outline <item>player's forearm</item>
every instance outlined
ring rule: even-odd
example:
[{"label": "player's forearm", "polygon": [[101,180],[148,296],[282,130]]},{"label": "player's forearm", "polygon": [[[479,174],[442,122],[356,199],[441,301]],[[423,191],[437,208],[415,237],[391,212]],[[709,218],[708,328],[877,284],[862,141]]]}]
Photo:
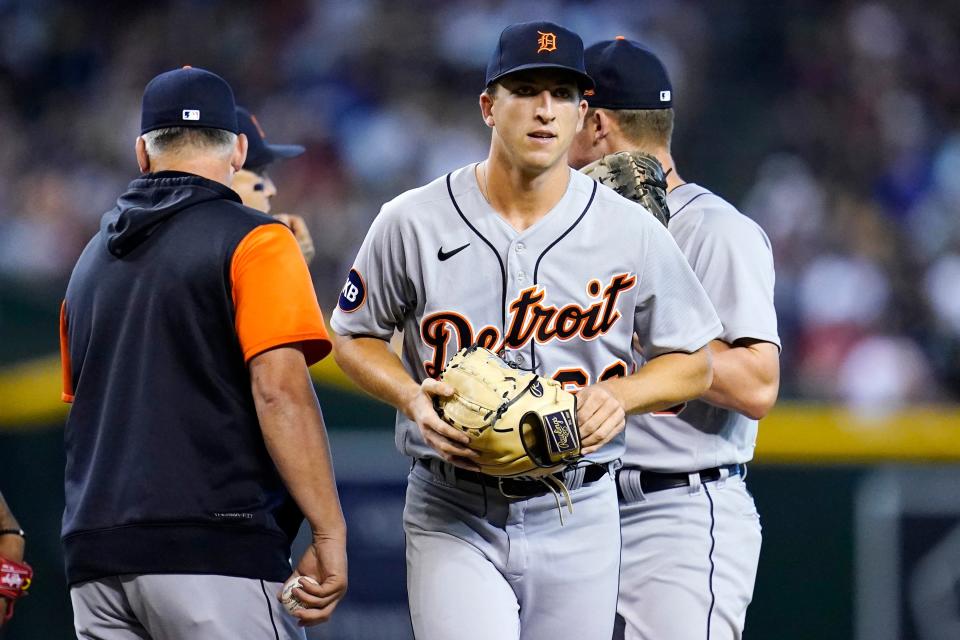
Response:
[{"label": "player's forearm", "polygon": [[[25,542],[24,538],[16,534],[8,534],[6,535],[0,535],[0,556],[16,561],[22,561],[24,552]],[[21,527],[0,493],[0,529],[9,530],[19,530]]]},{"label": "player's forearm", "polygon": [[710,388],[701,398],[708,403],[738,412],[755,420],[763,418],[775,404],[779,389],[779,351],[775,345],[765,342],[756,342],[733,345],[715,339],[710,345],[713,357],[714,377]]},{"label": "player's forearm", "polygon": [[0,494],[0,529],[19,529],[19,524],[5,501],[2,494]]},{"label": "player's forearm", "polygon": [[704,348],[692,353],[672,353],[663,355],[646,362],[640,370],[630,376],[608,380],[600,384],[608,387],[621,402],[627,413],[643,413],[662,410],[695,398],[704,393],[711,383],[711,359],[709,350]]},{"label": "player's forearm", "polygon": [[266,447],[288,490],[308,521],[315,536],[342,538],[345,534],[345,525],[337,493],[331,456],[326,432],[319,406],[302,354],[296,350],[296,355],[286,354],[284,358],[276,360],[271,367],[250,366],[254,399]]},{"label": "player's forearm", "polygon": [[410,376],[397,356],[390,348],[388,342],[375,338],[342,336],[334,334],[334,355],[338,365],[363,390],[382,401],[407,414],[411,400],[421,393],[420,385]]}]

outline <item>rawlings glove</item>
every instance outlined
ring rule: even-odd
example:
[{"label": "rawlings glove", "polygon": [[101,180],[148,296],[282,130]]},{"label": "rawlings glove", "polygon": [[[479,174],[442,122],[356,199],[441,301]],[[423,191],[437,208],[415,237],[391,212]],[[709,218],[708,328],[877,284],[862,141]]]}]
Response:
[{"label": "rawlings glove", "polygon": [[14,604],[18,599],[26,594],[32,582],[33,570],[28,564],[0,557],[0,598],[8,601],[6,613],[3,618],[3,622],[9,621],[13,614]]},{"label": "rawlings glove", "polygon": [[624,151],[608,155],[582,168],[581,172],[616,191],[621,196],[639,203],[651,212],[665,227],[668,223],[670,214],[666,201],[666,180],[662,166],[654,156],[641,152],[632,152]]},{"label": "rawlings glove", "polygon": [[471,436],[470,447],[481,454],[477,462],[483,473],[503,477],[543,477],[558,471],[581,458],[580,437],[576,421],[576,398],[555,381],[513,368],[489,350],[474,346],[461,350],[448,362],[439,378],[455,389],[452,396],[435,398],[438,415],[448,423]]}]

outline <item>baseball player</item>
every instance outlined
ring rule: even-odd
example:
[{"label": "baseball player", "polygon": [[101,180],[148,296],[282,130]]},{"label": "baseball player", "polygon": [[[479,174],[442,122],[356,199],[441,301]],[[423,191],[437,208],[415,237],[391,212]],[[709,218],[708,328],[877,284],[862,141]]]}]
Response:
[{"label": "baseball player", "polygon": [[[229,186],[247,153],[246,136],[239,134],[232,89],[221,77],[202,69],[182,68],[159,75],[145,87],[136,153],[143,176],[131,182],[80,256],[69,281],[60,320],[64,400],[72,403],[65,431],[66,467],[62,542],[77,635],[82,638],[177,640],[243,638],[304,639],[302,626],[326,621],[346,589],[346,532],[336,490],[324,426],[307,367],[330,353],[331,345],[306,265],[288,228],[268,216],[243,206]],[[304,607],[290,616],[280,603],[281,586],[291,575],[290,546],[305,517],[314,536],[293,572],[315,579],[292,593]]]},{"label": "baseball player", "polygon": [[[248,153],[242,169],[234,176],[232,188],[241,198],[244,205],[269,214],[271,210],[271,199],[278,193],[275,184],[267,173],[268,166],[277,159],[292,158],[301,155],[306,149],[300,145],[288,145],[270,144],[266,142],[266,136],[256,117],[248,109],[238,106],[236,110],[240,132],[246,135],[248,142]],[[309,265],[315,254],[315,249],[311,235],[302,216],[293,214],[281,213],[273,216],[289,227],[297,240],[305,260]]]},{"label": "baseball player", "polygon": [[[619,528],[613,472],[623,449],[624,414],[663,409],[701,394],[709,385],[710,367],[705,345],[720,332],[720,324],[699,283],[667,231],[639,206],[567,167],[567,152],[588,108],[581,94],[594,85],[584,70],[580,37],[550,21],[513,24],[502,31],[489,63],[479,104],[484,122],[493,131],[487,160],[462,168],[386,203],[372,224],[342,290],[332,321],[338,363],[360,386],[397,408],[396,443],[402,453],[413,458],[404,511],[410,613],[417,639],[604,638],[612,634],[619,567]],[[459,348],[474,344],[493,350],[517,368],[552,377],[578,393],[577,417],[586,459],[561,474],[575,509],[562,525],[555,500],[540,482],[527,479],[500,479],[478,472],[469,437],[438,418],[433,399],[453,393],[450,386],[435,379]],[[651,362],[634,373],[631,340],[635,332]],[[401,358],[390,351],[387,342],[396,327],[404,329]]]},{"label": "baseball player", "polygon": [[667,171],[668,228],[704,286],[722,321],[723,333],[710,343],[715,374],[709,390],[699,399],[662,412],[630,416],[626,432],[627,451],[618,478],[623,541],[617,637],[651,640],[740,639],[748,605],[751,601],[761,542],[761,527],[754,502],[745,485],[746,464],[752,457],[759,420],[774,406],[779,386],[779,341],[773,300],[774,272],[770,244],[762,229],[724,200],[699,185],[684,182],[676,170],[669,146],[673,127],[672,88],[664,67],[655,55],[623,37],[591,46],[585,54],[588,73],[597,80],[586,122],[571,152],[571,163],[577,167],[619,151],[641,151],[654,155]]}]

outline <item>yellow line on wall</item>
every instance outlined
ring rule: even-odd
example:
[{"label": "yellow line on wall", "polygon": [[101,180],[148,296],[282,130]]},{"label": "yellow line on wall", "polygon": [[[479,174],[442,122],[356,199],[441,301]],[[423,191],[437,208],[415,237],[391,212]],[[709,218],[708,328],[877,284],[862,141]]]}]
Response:
[{"label": "yellow line on wall", "polygon": [[960,406],[955,405],[912,407],[891,414],[872,416],[857,413],[837,406],[794,403],[782,403],[760,424],[756,454],[756,461],[766,463],[847,463],[893,461],[937,462],[960,461]]},{"label": "yellow line on wall", "polygon": [[[61,378],[59,356],[53,355],[19,363],[0,369],[0,429],[21,430],[47,426],[65,420],[69,406],[60,400]],[[332,357],[328,357],[310,368],[312,378],[317,384],[336,388],[346,393],[362,393],[339,368]]]},{"label": "yellow line on wall", "polygon": [[[802,463],[867,463],[892,461],[939,462],[960,462],[960,406],[912,407],[889,415],[867,416],[836,406],[781,402],[771,414],[761,422],[755,459],[759,463],[779,464]],[[59,357],[55,355],[16,364],[0,370],[0,430],[22,430],[48,426],[64,421],[68,406],[60,401],[60,380]],[[361,393],[339,368],[331,356],[310,368],[316,384],[335,388],[347,393]]]},{"label": "yellow line on wall", "polygon": [[46,425],[63,419],[66,415],[67,407],[60,399],[61,383],[59,356],[51,356],[19,363],[0,370],[0,425],[4,428],[29,428],[37,424]]}]

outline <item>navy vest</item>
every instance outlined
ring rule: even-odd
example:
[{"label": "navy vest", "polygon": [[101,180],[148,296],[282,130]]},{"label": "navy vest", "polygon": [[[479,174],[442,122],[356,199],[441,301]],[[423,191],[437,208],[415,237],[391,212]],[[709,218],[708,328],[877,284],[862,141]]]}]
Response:
[{"label": "navy vest", "polygon": [[65,508],[62,532],[68,581],[74,583],[105,576],[136,573],[204,573],[282,581],[290,575],[290,544],[302,520],[265,448],[255,410],[248,371],[235,330],[230,272],[233,253],[243,238],[256,227],[276,221],[241,204],[238,196],[226,186],[191,174],[163,172],[133,180],[113,210],[104,215],[99,233],[90,241],[75,266],[66,293],[66,323],[74,401],[66,426]]}]

